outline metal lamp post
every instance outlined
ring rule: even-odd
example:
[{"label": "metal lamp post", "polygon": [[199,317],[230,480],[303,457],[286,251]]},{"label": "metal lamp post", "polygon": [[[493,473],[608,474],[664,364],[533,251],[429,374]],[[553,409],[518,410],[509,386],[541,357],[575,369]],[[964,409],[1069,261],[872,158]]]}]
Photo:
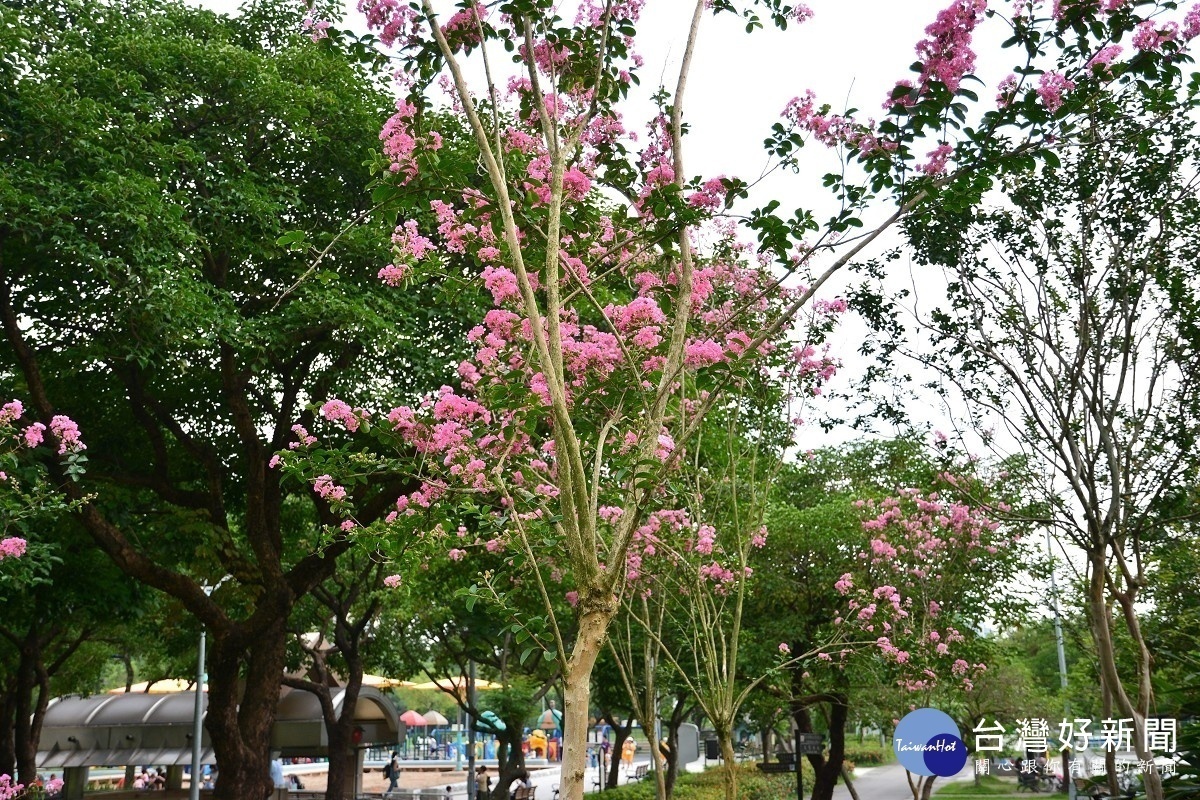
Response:
[{"label": "metal lamp post", "polygon": [[[199,800],[203,725],[206,646],[206,629],[202,622],[199,640],[194,709],[191,775],[189,790],[190,800]],[[205,583],[202,587],[206,596],[210,598],[214,591],[231,577],[227,575],[211,587]]]}]

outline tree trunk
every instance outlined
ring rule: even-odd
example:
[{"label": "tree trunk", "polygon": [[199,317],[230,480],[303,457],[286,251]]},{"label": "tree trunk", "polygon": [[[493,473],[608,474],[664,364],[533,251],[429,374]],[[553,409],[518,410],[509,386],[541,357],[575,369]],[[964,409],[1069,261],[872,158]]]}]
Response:
[{"label": "tree trunk", "polygon": [[664,778],[665,798],[669,799],[672,795],[678,775],[679,763],[678,753],[679,749],[679,731],[687,714],[686,709],[687,696],[681,695],[676,697],[676,702],[671,715],[667,722],[667,751],[664,755],[665,765],[665,774]]},{"label": "tree trunk", "polygon": [[[1093,638],[1096,648],[1105,700],[1105,718],[1112,718],[1116,709],[1134,720],[1133,748],[1141,762],[1152,760],[1153,754],[1146,750],[1144,736],[1146,716],[1153,701],[1153,693],[1149,683],[1150,677],[1149,662],[1138,669],[1139,689],[1139,703],[1134,705],[1121,681],[1117,663],[1116,647],[1112,634],[1112,619],[1105,579],[1107,568],[1104,552],[1090,554],[1088,607]],[[1164,800],[1161,780],[1156,771],[1145,773],[1143,784],[1147,800]],[[1118,792],[1115,770],[1115,759],[1109,759],[1114,755],[1110,749],[1106,754],[1106,767],[1109,777],[1109,789],[1115,796]],[[1137,640],[1140,636],[1140,627],[1135,623],[1131,626],[1127,623],[1131,637],[1135,637],[1135,645],[1144,651],[1146,642]]]},{"label": "tree trunk", "polygon": [[[828,724],[829,746],[828,754],[809,754],[807,759],[814,772],[814,778],[811,800],[831,800],[839,778],[843,773],[845,746],[845,730],[849,710],[847,696],[838,693],[820,696],[819,702],[828,702],[830,709]],[[804,700],[795,702],[792,715],[798,733],[814,733],[813,724],[806,703],[811,702],[814,696],[810,696]],[[802,759],[797,754],[796,763]]]},{"label": "tree trunk", "polygon": [[16,768],[15,745],[14,735],[15,731],[15,714],[13,692],[10,682],[0,696],[0,775],[14,775]]},{"label": "tree trunk", "polygon": [[936,776],[930,776],[925,778],[922,787],[920,800],[930,800],[934,784],[937,780]]},{"label": "tree trunk", "polygon": [[603,609],[584,611],[580,618],[578,636],[564,675],[564,697],[563,742],[564,748],[561,772],[560,791],[563,800],[582,800],[585,788],[585,773],[587,766],[587,737],[589,713],[591,675],[615,609],[615,603],[610,598]]},{"label": "tree trunk", "polygon": [[722,768],[722,775],[724,788],[725,800],[737,800],[737,768],[736,755],[732,741],[732,729],[727,726],[717,726],[717,735],[720,746],[723,761]]},{"label": "tree trunk", "polygon": [[619,784],[620,767],[622,763],[623,744],[630,737],[633,725],[632,720],[627,719],[624,726],[620,725],[617,720],[611,713],[606,711],[602,714],[602,718],[611,726],[614,732],[609,769],[604,784],[605,789],[616,788]]},{"label": "tree trunk", "polygon": [[[851,796],[852,800],[860,800],[852,781],[852,777],[848,771],[843,767],[841,774],[842,778],[848,792]],[[861,728],[860,730],[860,738],[861,736]]]},{"label": "tree trunk", "polygon": [[[213,800],[263,800],[273,792],[270,776],[270,744],[285,664],[287,610],[271,614],[271,622],[253,636],[231,634],[213,641],[210,664],[209,703],[205,723],[220,769]],[[239,692],[239,679],[245,663],[245,688]],[[290,607],[290,598],[276,599]]]},{"label": "tree trunk", "polygon": [[498,769],[497,782],[493,792],[493,799],[498,800],[509,800],[509,787],[525,767],[524,761],[525,755],[521,745],[522,733],[519,720],[504,720],[506,728],[497,735],[501,743],[498,752]]},{"label": "tree trunk", "polygon": [[28,787],[36,778],[36,754],[38,742],[33,738],[31,722],[34,716],[36,703],[33,696],[38,684],[35,663],[39,656],[38,635],[36,629],[30,629],[20,647],[16,681],[14,732],[14,751],[18,781]]}]

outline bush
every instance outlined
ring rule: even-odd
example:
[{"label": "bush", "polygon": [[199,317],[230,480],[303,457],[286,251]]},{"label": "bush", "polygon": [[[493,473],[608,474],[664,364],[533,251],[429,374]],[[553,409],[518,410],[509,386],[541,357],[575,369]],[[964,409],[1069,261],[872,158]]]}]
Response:
[{"label": "bush", "polygon": [[[738,765],[738,796],[747,800],[790,800],[795,797],[795,780],[793,774],[765,775],[752,765]],[[718,768],[711,768],[702,773],[680,773],[672,795],[673,800],[724,800],[724,793],[722,771]],[[655,800],[655,781],[652,773],[638,783],[624,785],[607,791],[601,795],[605,800]]]},{"label": "bush", "polygon": [[884,748],[877,745],[846,745],[845,750],[845,759],[859,766],[876,766],[891,763],[894,759],[894,752],[890,747]]}]

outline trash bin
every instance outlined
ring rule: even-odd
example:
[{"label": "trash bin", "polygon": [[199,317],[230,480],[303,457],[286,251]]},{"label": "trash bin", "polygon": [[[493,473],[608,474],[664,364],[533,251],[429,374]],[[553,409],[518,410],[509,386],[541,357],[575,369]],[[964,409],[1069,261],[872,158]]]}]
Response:
[{"label": "trash bin", "polygon": [[720,759],[721,755],[720,750],[720,745],[718,739],[707,739],[705,742],[705,759],[714,760]]}]

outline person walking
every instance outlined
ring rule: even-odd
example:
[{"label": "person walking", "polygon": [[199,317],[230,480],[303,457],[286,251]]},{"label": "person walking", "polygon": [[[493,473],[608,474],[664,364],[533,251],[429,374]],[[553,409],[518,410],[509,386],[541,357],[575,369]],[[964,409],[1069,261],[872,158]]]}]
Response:
[{"label": "person walking", "polygon": [[400,768],[400,762],[398,752],[393,750],[389,760],[384,769],[384,777],[388,779],[389,783],[386,793],[391,793],[397,791]]}]

